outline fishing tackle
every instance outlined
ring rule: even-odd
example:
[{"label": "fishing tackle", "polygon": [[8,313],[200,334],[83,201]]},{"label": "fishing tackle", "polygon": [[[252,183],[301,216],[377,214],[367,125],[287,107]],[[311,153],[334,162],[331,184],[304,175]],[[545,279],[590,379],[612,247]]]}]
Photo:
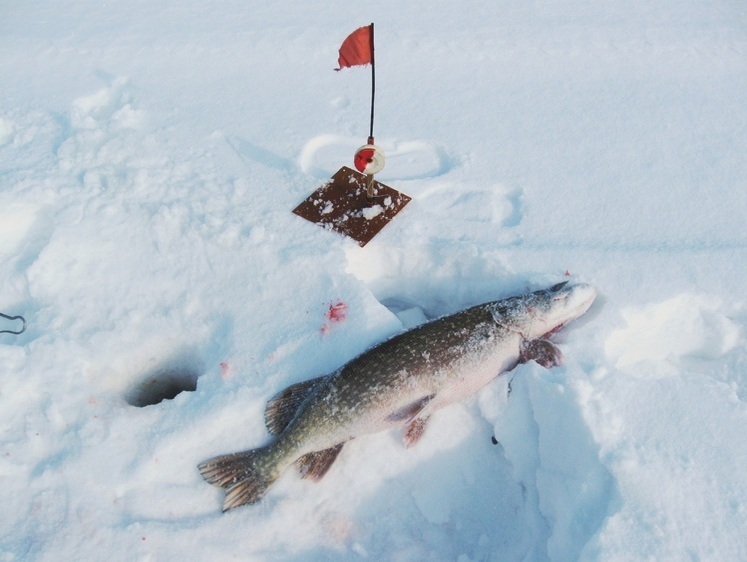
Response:
[{"label": "fishing tackle", "polygon": [[2,317],[12,321],[13,320],[19,320],[22,322],[22,326],[19,331],[7,330],[0,330],[0,333],[7,333],[11,334],[18,335],[22,334],[26,329],[27,324],[25,318],[19,315],[17,316],[10,316],[0,312],[0,317]]}]

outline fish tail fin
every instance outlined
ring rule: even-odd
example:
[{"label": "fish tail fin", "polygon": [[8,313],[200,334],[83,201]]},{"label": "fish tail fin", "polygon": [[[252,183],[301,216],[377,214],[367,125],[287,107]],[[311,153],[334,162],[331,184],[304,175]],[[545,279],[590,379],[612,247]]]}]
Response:
[{"label": "fish tail fin", "polygon": [[205,480],[213,485],[225,488],[227,493],[223,505],[223,512],[233,509],[242,505],[255,503],[261,499],[278,476],[278,472],[269,468],[260,462],[264,449],[254,449],[246,451],[212,458],[198,465],[198,469]]}]

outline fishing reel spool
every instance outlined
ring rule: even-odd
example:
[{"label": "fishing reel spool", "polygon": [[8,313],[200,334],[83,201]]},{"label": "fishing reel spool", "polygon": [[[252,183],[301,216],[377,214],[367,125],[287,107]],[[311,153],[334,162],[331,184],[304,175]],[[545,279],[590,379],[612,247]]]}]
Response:
[{"label": "fishing reel spool", "polygon": [[372,176],[382,170],[385,165],[385,154],[381,148],[373,144],[372,137],[367,144],[359,148],[356,152],[354,158],[354,167],[360,172]]},{"label": "fishing reel spool", "polygon": [[357,170],[368,177],[367,197],[369,200],[374,198],[375,191],[374,188],[374,175],[383,169],[385,164],[385,156],[383,150],[377,146],[373,144],[374,140],[373,137],[368,137],[368,143],[357,150],[354,157],[354,165]]}]

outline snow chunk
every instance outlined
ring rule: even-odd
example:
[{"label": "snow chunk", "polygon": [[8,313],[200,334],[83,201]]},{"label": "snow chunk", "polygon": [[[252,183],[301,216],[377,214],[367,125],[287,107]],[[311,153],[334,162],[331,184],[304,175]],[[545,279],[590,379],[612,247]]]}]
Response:
[{"label": "snow chunk", "polygon": [[375,206],[361,210],[361,215],[367,220],[371,220],[384,212],[384,208],[380,205],[373,205]]}]

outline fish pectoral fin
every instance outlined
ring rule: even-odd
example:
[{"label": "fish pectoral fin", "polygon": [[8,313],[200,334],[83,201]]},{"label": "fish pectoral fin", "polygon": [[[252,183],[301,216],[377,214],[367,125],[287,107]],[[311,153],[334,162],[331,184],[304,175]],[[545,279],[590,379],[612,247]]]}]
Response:
[{"label": "fish pectoral fin", "polygon": [[544,367],[549,368],[563,364],[563,354],[557,346],[548,340],[539,339],[525,342],[522,346],[520,358],[520,362],[524,363],[533,360]]},{"label": "fish pectoral fin", "polygon": [[404,443],[406,448],[410,448],[419,442],[423,434],[430,416],[420,418],[416,418],[409,423],[403,438]]},{"label": "fish pectoral fin", "polygon": [[292,385],[278,393],[267,402],[265,412],[265,423],[267,428],[271,434],[276,435],[282,433],[295,416],[299,408],[303,403],[317,383],[329,376],[325,376],[319,377]]},{"label": "fish pectoral fin", "polygon": [[431,394],[423,397],[396,410],[387,416],[385,420],[392,422],[409,422],[415,418],[427,405],[435,396],[435,394]]},{"label": "fish pectoral fin", "polygon": [[343,447],[345,443],[341,443],[328,449],[309,453],[299,458],[296,462],[301,478],[306,479],[310,479],[314,481],[318,481],[322,479],[336,459]]}]

